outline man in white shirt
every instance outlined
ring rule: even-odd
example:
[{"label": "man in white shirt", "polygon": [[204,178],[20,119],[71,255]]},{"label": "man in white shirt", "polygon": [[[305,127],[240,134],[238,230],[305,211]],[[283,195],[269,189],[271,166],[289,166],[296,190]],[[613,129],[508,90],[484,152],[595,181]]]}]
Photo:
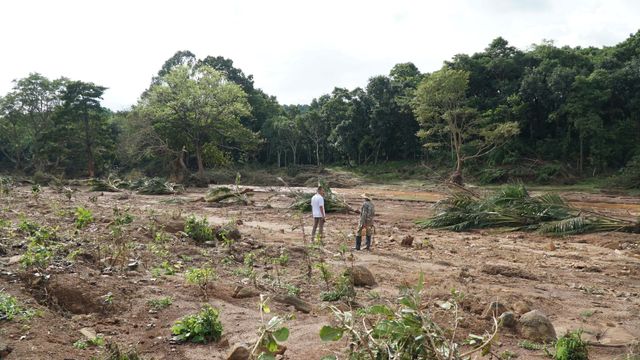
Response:
[{"label": "man in white shirt", "polygon": [[314,222],[311,237],[312,235],[312,241],[315,241],[316,230],[318,230],[319,237],[321,241],[323,237],[323,228],[326,215],[325,213],[324,198],[324,189],[320,186],[319,186],[316,194],[312,197],[311,201],[311,205]]}]

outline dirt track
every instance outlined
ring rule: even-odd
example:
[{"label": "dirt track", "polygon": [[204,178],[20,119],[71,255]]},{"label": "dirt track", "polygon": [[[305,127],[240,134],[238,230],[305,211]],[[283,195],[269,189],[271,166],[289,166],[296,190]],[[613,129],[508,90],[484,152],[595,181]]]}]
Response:
[{"label": "dirt track", "polygon": [[[227,260],[234,253],[225,247],[205,248],[178,236],[169,243],[169,261],[181,266],[175,275],[156,277],[150,271],[162,261],[150,251],[149,226],[154,220],[171,230],[171,216],[195,214],[209,219],[211,224],[242,223],[238,227],[244,239],[263,248],[266,253],[287,249],[292,261],[283,275],[287,282],[300,288],[300,297],[314,306],[310,315],[296,311],[290,306],[272,302],[272,311],[279,314],[293,313],[297,316],[288,323],[291,333],[285,354],[287,359],[315,359],[346,347],[344,342],[323,344],[317,334],[321,326],[330,322],[331,316],[318,295],[324,288],[318,274],[309,282],[305,275],[305,265],[300,250],[303,244],[299,217],[286,206],[291,202],[283,188],[256,188],[253,205],[212,208],[195,201],[203,192],[193,191],[177,197],[132,195],[125,200],[120,193],[99,193],[95,204],[88,197],[97,194],[81,189],[68,204],[64,196],[46,188],[37,204],[26,188],[18,188],[4,204],[1,217],[15,224],[0,231],[5,253],[0,260],[0,287],[29,306],[43,310],[43,315],[28,322],[0,322],[0,340],[14,349],[6,359],[86,359],[103,351],[99,348],[79,350],[72,347],[73,342],[82,338],[79,328],[89,327],[122,345],[135,346],[143,356],[156,359],[223,359],[235,345],[255,341],[258,315],[257,298],[233,299],[234,288],[247,280],[233,272],[243,264]],[[420,271],[426,274],[428,300],[431,304],[448,298],[452,287],[466,294],[461,332],[479,334],[491,329],[491,320],[482,320],[480,315],[490,302],[497,300],[516,310],[539,309],[550,317],[559,335],[568,330],[584,329],[583,337],[592,342],[608,346],[592,346],[589,351],[592,359],[624,358],[628,350],[624,345],[640,339],[640,235],[611,233],[554,238],[543,237],[536,234],[487,231],[460,233],[417,229],[412,222],[433,213],[432,204],[445,195],[397,188],[333,189],[356,209],[360,203],[359,194],[365,191],[373,195],[378,215],[373,252],[354,252],[355,263],[369,267],[379,284],[371,289],[359,289],[357,300],[362,305],[396,299],[398,285],[415,283]],[[70,264],[51,266],[46,295],[40,291],[42,285],[17,264],[7,265],[10,258],[24,251],[25,236],[15,229],[21,214],[42,224],[59,227],[66,241],[75,241],[87,257]],[[225,334],[222,343],[208,345],[174,344],[170,341],[170,327],[176,319],[198,310],[203,301],[199,288],[186,284],[180,273],[184,268],[200,266],[212,260],[220,278],[209,289],[209,303],[220,308]],[[135,220],[130,229],[131,240],[137,245],[129,256],[141,262],[135,271],[100,272],[102,254],[97,254],[91,244],[103,242],[114,206],[129,208]],[[344,264],[337,255],[340,244],[353,245],[351,234],[358,221],[355,214],[329,214],[326,226],[326,257],[336,273]],[[631,217],[640,215],[640,199],[631,197],[623,199],[601,195],[573,193],[564,195],[576,206]],[[542,352],[525,350],[518,346],[519,336],[504,330],[494,351],[498,354],[506,350],[519,354],[519,359],[541,358]],[[74,234],[72,210],[80,205],[92,210],[97,221],[88,228]],[[150,314],[146,301],[161,296],[172,296],[173,304],[167,309]],[[414,248],[401,247],[399,242],[406,234],[415,237]],[[274,273],[270,265],[257,263],[258,277]],[[107,306],[98,300],[111,291],[114,302]],[[265,286],[261,291],[272,296],[278,291]],[[311,222],[307,214],[304,220],[306,234]]]}]

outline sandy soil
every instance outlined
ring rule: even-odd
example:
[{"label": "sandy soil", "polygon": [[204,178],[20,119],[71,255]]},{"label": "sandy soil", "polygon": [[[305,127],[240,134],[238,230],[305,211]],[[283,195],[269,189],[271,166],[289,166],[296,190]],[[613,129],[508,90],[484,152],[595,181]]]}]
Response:
[{"label": "sandy soil", "polygon": [[[84,337],[78,330],[89,327],[123,348],[134,347],[147,359],[224,359],[236,345],[254,342],[259,320],[258,297],[239,299],[233,297],[236,286],[252,287],[238,271],[245,252],[253,251],[263,254],[255,266],[260,292],[273,298],[284,290],[268,285],[275,269],[265,259],[286,250],[292,259],[280,275],[282,281],[300,288],[300,297],[314,307],[308,315],[280,302],[271,301],[272,313],[296,315],[288,324],[291,334],[286,346],[285,359],[318,359],[323,355],[343,352],[346,342],[324,344],[317,335],[321,326],[330,323],[332,315],[318,295],[325,289],[318,273],[307,279],[301,219],[306,233],[310,233],[311,215],[300,216],[288,209],[287,189],[276,187],[254,188],[254,205],[214,207],[195,201],[203,195],[204,190],[173,196],[151,196],[117,193],[92,193],[80,188],[71,201],[47,187],[36,202],[28,188],[19,188],[0,201],[6,226],[0,228],[0,289],[18,298],[26,306],[41,310],[42,316],[20,321],[0,321],[0,344],[13,348],[6,359],[87,359],[105,353],[103,348],[76,349],[71,344]],[[623,359],[630,350],[624,346],[640,339],[640,235],[609,233],[553,238],[530,233],[506,233],[498,231],[463,233],[417,229],[413,222],[434,212],[432,205],[446,194],[391,187],[333,189],[357,209],[360,203],[359,194],[365,191],[373,195],[377,214],[373,251],[353,253],[355,265],[365,265],[375,276],[378,286],[358,289],[357,302],[362,305],[395,300],[399,284],[414,284],[420,272],[426,273],[426,300],[430,305],[448,298],[452,288],[466,293],[461,332],[479,334],[491,330],[492,321],[480,318],[489,303],[497,300],[519,313],[537,308],[549,316],[558,334],[581,327],[584,338],[598,345],[590,347],[591,359]],[[37,276],[14,261],[26,250],[26,235],[16,228],[22,217],[58,228],[58,233],[69,252],[77,250],[74,261],[58,261],[41,272],[48,277]],[[197,311],[204,302],[219,308],[224,329],[223,341],[212,345],[178,344],[171,341],[170,327],[178,318]],[[182,221],[175,219],[193,214],[208,219],[212,225],[236,223],[243,238],[233,246],[204,247],[180,235]],[[126,229],[132,245],[123,265],[131,259],[140,262],[136,270],[120,266],[104,269],[113,254],[106,250],[114,207],[127,208],[136,220]],[[351,247],[357,214],[328,214],[324,256],[336,274],[344,265],[337,252],[342,243]],[[640,215],[640,198],[574,193],[562,194],[577,207],[630,217]],[[209,298],[205,300],[198,287],[184,283],[183,270],[212,263],[220,277],[208,289]],[[502,329],[494,353],[512,352],[519,355],[518,359],[544,359],[543,352],[519,348],[520,335]],[[73,211],[77,205],[90,209],[97,220],[85,229],[75,230]],[[164,256],[154,250],[151,229],[163,227],[169,236]],[[167,309],[151,312],[146,301],[167,296],[174,300]],[[175,275],[159,275],[156,270],[164,260],[177,267]],[[401,247],[400,242],[407,234],[415,238],[413,247]],[[496,274],[489,265],[501,265],[513,271]],[[105,303],[104,296],[111,292],[111,304]]]}]

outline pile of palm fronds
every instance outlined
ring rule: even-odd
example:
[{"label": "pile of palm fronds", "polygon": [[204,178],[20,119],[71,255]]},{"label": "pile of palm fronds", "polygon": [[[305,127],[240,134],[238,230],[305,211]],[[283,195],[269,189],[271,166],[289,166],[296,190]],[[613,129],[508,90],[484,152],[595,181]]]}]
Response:
[{"label": "pile of palm fronds", "polygon": [[141,178],[134,181],[128,181],[109,176],[106,180],[100,179],[90,179],[89,181],[90,191],[117,192],[124,190],[134,190],[141,194],[154,195],[158,195],[175,194],[184,191],[184,188],[180,185],[165,181],[160,178]]},{"label": "pile of palm fronds", "polygon": [[[325,212],[343,212],[354,211],[344,200],[333,193],[328,185],[323,180],[319,180],[319,184],[324,190],[324,200]],[[307,193],[297,190],[291,190],[292,194],[295,199],[294,203],[290,205],[290,208],[296,209],[305,212],[311,212],[311,199],[315,193]]]},{"label": "pile of palm fronds", "polygon": [[549,193],[538,196],[530,196],[526,189],[523,185],[509,185],[502,188],[494,194],[486,197],[477,197],[470,193],[458,193],[438,203],[439,212],[431,218],[416,222],[420,227],[463,231],[472,229],[501,227],[513,231],[521,230],[528,231],[537,231],[547,234],[565,235],[606,231],[617,231],[640,232],[640,223],[633,222],[571,207],[559,195]]}]

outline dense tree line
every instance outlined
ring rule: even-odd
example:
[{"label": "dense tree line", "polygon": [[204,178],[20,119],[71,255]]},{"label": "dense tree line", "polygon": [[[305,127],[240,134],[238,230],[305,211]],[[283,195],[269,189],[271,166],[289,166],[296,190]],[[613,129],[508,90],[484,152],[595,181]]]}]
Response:
[{"label": "dense tree line", "polygon": [[441,70],[422,74],[413,63],[397,63],[388,74],[371,77],[364,88],[349,89],[337,88],[305,105],[284,105],[254,86],[253,77],[233,66],[233,61],[219,56],[199,59],[189,51],[180,51],[166,61],[131,110],[114,113],[100,105],[101,98],[106,89],[98,85],[63,78],[50,80],[36,73],[15,81],[13,90],[0,98],[0,169],[25,173],[45,172],[68,176],[98,176],[114,171],[139,170],[147,174],[171,176],[180,181],[194,171],[198,178],[205,178],[207,169],[234,163],[255,163],[278,166],[341,164],[353,166],[396,160],[418,161],[454,169],[459,177],[464,172],[472,173],[489,182],[521,177],[544,181],[560,174],[584,177],[612,173],[629,164],[640,164],[640,112],[640,31],[616,46],[600,48],[560,47],[546,41],[524,51],[509,45],[503,38],[494,39],[484,51],[472,55],[460,54],[445,62]]}]

